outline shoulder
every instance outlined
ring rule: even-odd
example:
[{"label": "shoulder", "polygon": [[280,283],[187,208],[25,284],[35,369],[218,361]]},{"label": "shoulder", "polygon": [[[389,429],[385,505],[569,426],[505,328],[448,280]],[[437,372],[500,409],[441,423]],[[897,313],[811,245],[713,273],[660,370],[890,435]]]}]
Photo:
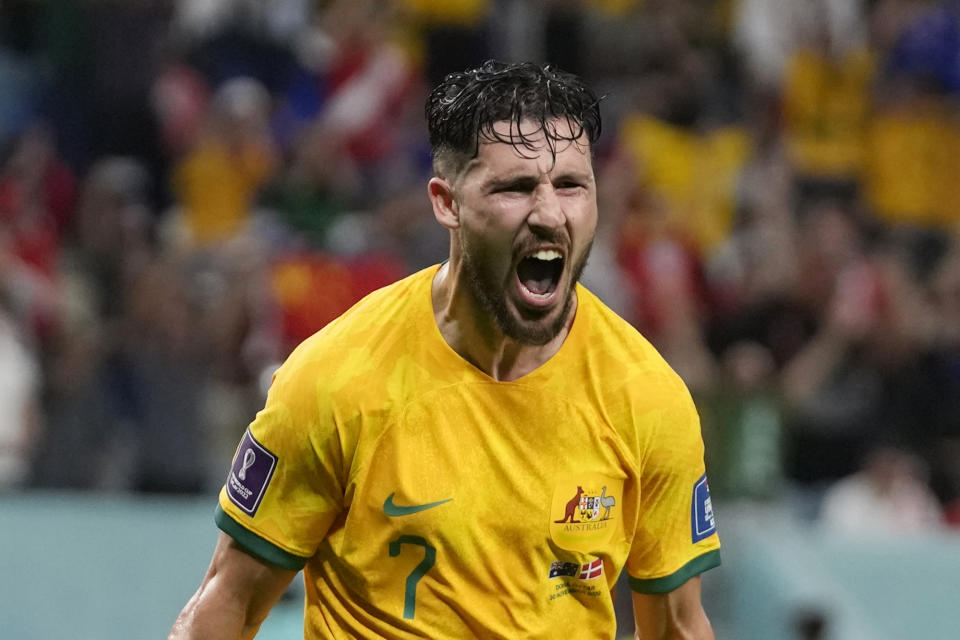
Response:
[{"label": "shoulder", "polygon": [[410,350],[410,343],[423,333],[424,318],[430,318],[430,286],[436,267],[431,267],[370,293],[332,322],[299,345],[274,375],[273,387],[288,388],[297,395],[315,395],[319,390],[332,393],[356,384],[360,380],[382,375],[385,366]]},{"label": "shoulder", "polygon": [[401,280],[370,293],[341,315],[299,345],[289,357],[289,363],[293,366],[353,350],[359,345],[372,346],[379,344],[376,340],[388,335],[401,333],[412,324],[420,324],[426,307],[430,304],[430,284],[436,268],[432,267],[413,274]]},{"label": "shoulder", "polygon": [[667,442],[688,441],[693,447],[700,438],[699,418],[691,395],[685,383],[652,344],[631,325],[607,307],[584,287],[578,290],[580,304],[577,321],[583,320],[583,331],[578,340],[582,353],[582,368],[577,377],[587,381],[588,393],[602,403],[605,414],[622,439],[635,451],[645,450],[666,438]]},{"label": "shoulder", "polygon": [[579,304],[577,321],[582,320],[584,330],[580,341],[589,354],[591,365],[604,370],[603,380],[612,387],[628,391],[637,391],[636,381],[643,380],[643,389],[649,392],[652,384],[662,391],[683,395],[687,394],[686,386],[680,378],[655,347],[632,325],[608,307],[594,293],[582,286],[577,286]]}]

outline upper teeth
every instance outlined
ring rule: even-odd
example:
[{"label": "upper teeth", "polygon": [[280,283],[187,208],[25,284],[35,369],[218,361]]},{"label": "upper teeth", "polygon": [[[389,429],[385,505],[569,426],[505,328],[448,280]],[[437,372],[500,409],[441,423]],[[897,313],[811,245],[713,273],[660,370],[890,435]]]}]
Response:
[{"label": "upper teeth", "polygon": [[551,261],[557,259],[561,259],[562,257],[561,253],[555,250],[540,250],[530,256],[538,260]]}]

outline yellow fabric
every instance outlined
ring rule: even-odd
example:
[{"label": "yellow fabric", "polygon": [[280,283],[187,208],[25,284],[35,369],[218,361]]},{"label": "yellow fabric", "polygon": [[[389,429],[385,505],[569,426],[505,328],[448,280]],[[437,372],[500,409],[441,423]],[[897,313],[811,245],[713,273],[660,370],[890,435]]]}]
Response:
[{"label": "yellow fabric", "polygon": [[412,15],[424,22],[449,25],[474,26],[480,23],[488,14],[490,7],[490,0],[401,0],[400,6],[406,9]]},{"label": "yellow fabric", "polygon": [[625,119],[621,132],[621,139],[626,149],[636,157],[641,173],[639,180],[665,199],[669,208],[672,225],[682,230],[686,236],[692,238],[702,252],[708,252],[728,238],[733,223],[737,183],[751,152],[749,135],[743,127],[735,126],[726,127],[701,135],[684,128],[674,126],[644,114],[635,114]]},{"label": "yellow fabric", "polygon": [[203,142],[176,167],[174,178],[174,191],[183,205],[184,217],[192,240],[199,245],[203,245],[227,239],[242,229],[247,222],[257,193],[273,168],[273,161],[268,151],[252,145],[232,149],[220,144]]},{"label": "yellow fabric", "polygon": [[791,57],[786,71],[783,101],[785,137],[789,155],[798,172],[806,176],[851,179],[859,177],[864,158],[865,135],[870,114],[870,87],[873,76],[874,61],[867,51],[857,51],[839,59],[829,59],[819,51],[800,50]]},{"label": "yellow fabric", "polygon": [[960,127],[944,104],[936,101],[920,101],[901,109],[878,113],[873,119],[869,133],[869,158],[864,182],[868,201],[881,218],[892,224],[938,225],[945,226],[960,222]]},{"label": "yellow fabric", "polygon": [[[443,340],[432,316],[431,287],[435,266],[372,294],[296,349],[276,375],[265,407],[249,428],[256,440],[277,456],[276,470],[253,517],[233,503],[224,488],[218,504],[235,522],[288,553],[309,559],[306,569],[306,638],[613,638],[616,630],[610,590],[623,567],[642,580],[672,575],[691,560],[720,547],[716,533],[694,544],[691,533],[692,490],[705,471],[698,417],[684,384],[642,337],[580,286],[576,320],[564,345],[545,365],[515,382],[497,382],[461,359]],[[549,575],[555,562],[582,568],[597,560],[594,578]],[[402,507],[429,505],[416,513],[388,516],[385,501]]]}]

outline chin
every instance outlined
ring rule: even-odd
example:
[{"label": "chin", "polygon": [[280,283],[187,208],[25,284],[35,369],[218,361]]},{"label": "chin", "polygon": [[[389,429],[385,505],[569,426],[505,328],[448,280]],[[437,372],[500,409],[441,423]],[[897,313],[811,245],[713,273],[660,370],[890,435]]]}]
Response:
[{"label": "chin", "polygon": [[505,335],[521,343],[537,346],[541,346],[549,342],[559,335],[567,323],[573,299],[572,293],[568,293],[564,300],[558,302],[558,304],[537,317],[525,317],[520,310],[513,308],[507,313],[505,318],[497,314],[498,325]]},{"label": "chin", "polygon": [[[516,293],[510,291],[518,285],[512,279],[515,275],[497,278],[479,266],[485,264],[465,251],[464,270],[471,293],[482,311],[489,316],[503,335],[519,343],[535,346],[545,345],[562,332],[569,318],[574,299],[574,285],[576,278],[568,279],[561,276],[558,285],[566,292],[549,307],[539,308],[523,304]],[[577,277],[582,266],[582,260],[573,274]]]}]

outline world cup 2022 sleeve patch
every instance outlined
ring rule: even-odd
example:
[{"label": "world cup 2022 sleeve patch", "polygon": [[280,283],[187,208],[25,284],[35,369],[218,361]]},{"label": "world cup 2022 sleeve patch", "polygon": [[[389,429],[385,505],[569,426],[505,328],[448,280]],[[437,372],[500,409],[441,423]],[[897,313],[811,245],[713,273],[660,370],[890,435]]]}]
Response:
[{"label": "world cup 2022 sleeve patch", "polygon": [[716,523],[711,501],[706,473],[695,482],[693,489],[691,516],[692,541],[695,543],[708,537],[716,531]]},{"label": "world cup 2022 sleeve patch", "polygon": [[277,464],[278,458],[252,436],[247,429],[236,454],[227,481],[227,495],[235,505],[251,516],[255,515],[272,477]]}]

